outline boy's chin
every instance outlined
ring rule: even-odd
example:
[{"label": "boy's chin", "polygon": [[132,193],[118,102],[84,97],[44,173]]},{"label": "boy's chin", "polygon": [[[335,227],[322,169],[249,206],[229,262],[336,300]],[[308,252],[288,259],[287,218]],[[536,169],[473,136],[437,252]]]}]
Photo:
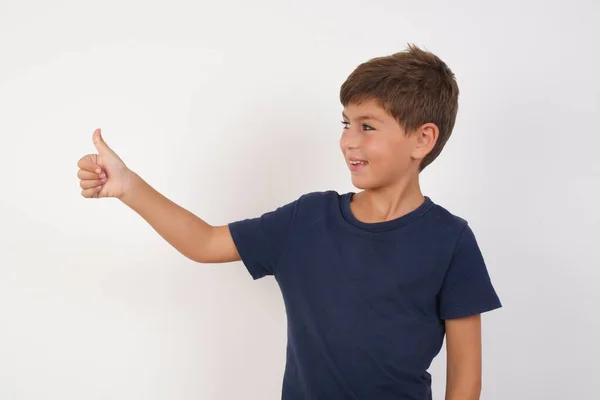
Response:
[{"label": "boy's chin", "polygon": [[360,177],[352,176],[352,182],[355,187],[362,190],[367,190],[372,189],[378,187],[377,183],[364,177]]}]

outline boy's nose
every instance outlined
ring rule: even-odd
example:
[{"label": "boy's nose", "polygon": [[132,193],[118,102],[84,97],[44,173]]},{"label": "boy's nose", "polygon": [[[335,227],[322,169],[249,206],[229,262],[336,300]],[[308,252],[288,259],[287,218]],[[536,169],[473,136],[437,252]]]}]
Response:
[{"label": "boy's nose", "polygon": [[343,136],[342,135],[341,144],[342,148],[350,150],[356,149],[360,147],[360,136],[352,133],[350,132],[345,132]]}]

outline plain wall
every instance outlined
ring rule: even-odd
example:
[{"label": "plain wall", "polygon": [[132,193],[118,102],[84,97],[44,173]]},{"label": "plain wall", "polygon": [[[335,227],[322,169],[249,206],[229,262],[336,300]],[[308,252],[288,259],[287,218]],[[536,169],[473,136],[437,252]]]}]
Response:
[{"label": "plain wall", "polygon": [[[203,265],[188,260],[162,240],[142,218],[115,199],[82,199],[75,165],[81,156],[95,152],[90,135],[99,126],[107,143],[138,173],[159,191],[212,224],[223,224],[269,211],[308,192],[324,190],[355,191],[337,144],[342,130],[338,87],[359,63],[404,49],[409,41],[439,55],[455,73],[462,93],[455,131],[442,155],[422,175],[422,190],[436,202],[468,220],[475,231],[504,307],[483,316],[484,348],[483,400],[588,399],[599,398],[600,325],[597,308],[600,297],[599,214],[600,178],[598,119],[600,110],[598,2],[588,1],[421,2],[413,1],[301,1],[290,3],[275,0],[206,2],[178,1],[24,2],[2,0],[0,12],[0,400],[61,399],[278,399],[285,363],[286,319],[280,292],[272,276],[254,282],[242,263]],[[445,383],[445,352],[444,348],[431,367],[435,399],[443,399]]]}]

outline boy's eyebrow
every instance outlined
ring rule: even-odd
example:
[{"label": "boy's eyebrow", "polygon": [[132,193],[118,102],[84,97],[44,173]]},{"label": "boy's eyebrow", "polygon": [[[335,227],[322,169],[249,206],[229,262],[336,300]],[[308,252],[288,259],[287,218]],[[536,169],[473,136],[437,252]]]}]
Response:
[{"label": "boy's eyebrow", "polygon": [[[374,120],[379,122],[383,124],[385,122],[380,119],[372,115],[370,115],[366,114],[368,115],[363,115],[356,118],[358,121],[367,120]],[[343,112],[342,113],[343,118],[348,119],[349,119],[347,115]]]}]

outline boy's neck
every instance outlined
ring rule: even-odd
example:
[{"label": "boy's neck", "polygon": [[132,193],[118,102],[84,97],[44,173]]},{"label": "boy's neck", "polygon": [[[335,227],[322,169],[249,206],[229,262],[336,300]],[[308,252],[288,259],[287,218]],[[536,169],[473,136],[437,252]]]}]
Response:
[{"label": "boy's neck", "polygon": [[351,202],[351,209],[353,214],[358,220],[368,223],[384,222],[398,218],[411,212],[418,208],[425,200],[420,188],[419,176],[418,175],[398,182],[394,185],[373,189],[366,189],[354,195]]}]

